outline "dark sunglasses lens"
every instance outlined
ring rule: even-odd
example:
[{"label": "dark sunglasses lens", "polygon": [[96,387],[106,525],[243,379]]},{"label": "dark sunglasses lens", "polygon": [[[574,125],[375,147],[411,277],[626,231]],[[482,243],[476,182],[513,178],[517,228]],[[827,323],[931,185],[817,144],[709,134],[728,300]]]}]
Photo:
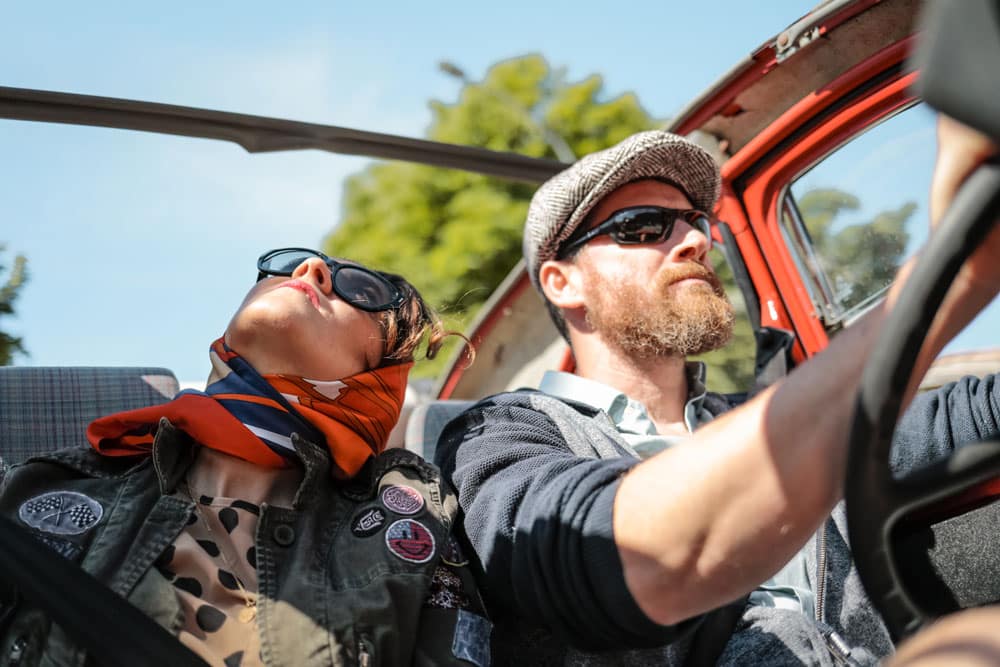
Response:
[{"label": "dark sunglasses lens", "polygon": [[308,251],[300,250],[289,250],[278,252],[262,261],[259,266],[261,270],[273,275],[284,276],[291,275],[298,266],[304,261],[317,255]]},{"label": "dark sunglasses lens", "polygon": [[636,211],[622,213],[616,222],[612,236],[618,244],[643,244],[661,240],[669,234],[673,226],[673,218],[658,211]]},{"label": "dark sunglasses lens", "polygon": [[712,242],[711,229],[711,222],[707,215],[699,211],[691,211],[688,216],[687,219],[688,224],[705,235],[710,244]]},{"label": "dark sunglasses lens", "polygon": [[397,292],[391,284],[377,275],[365,270],[348,266],[342,266],[335,276],[335,285],[338,295],[346,301],[359,308],[370,310],[377,310],[386,308],[393,304],[397,297]]}]

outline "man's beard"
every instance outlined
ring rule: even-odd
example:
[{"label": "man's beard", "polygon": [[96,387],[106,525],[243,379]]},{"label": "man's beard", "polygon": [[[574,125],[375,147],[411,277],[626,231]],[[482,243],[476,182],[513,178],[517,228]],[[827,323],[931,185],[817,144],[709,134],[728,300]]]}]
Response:
[{"label": "man's beard", "polygon": [[[701,264],[691,262],[681,266],[664,268],[651,286],[642,286],[631,283],[612,286],[592,273],[587,282],[587,321],[608,344],[635,360],[647,360],[658,357],[685,357],[710,351],[724,346],[732,337],[734,318],[733,309],[717,276]],[[707,284],[688,284],[671,290],[671,284],[686,278],[701,278]]]}]

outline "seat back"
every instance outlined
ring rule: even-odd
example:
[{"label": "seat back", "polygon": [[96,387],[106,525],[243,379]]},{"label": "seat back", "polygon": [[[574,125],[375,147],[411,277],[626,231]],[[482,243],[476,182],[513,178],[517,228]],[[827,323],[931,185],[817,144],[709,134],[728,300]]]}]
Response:
[{"label": "seat back", "polygon": [[85,435],[87,425],[97,417],[122,411],[167,402],[176,394],[179,388],[178,381],[171,371],[163,368],[129,367],[0,367],[0,461],[8,465],[18,463],[32,456],[74,446],[88,446]]},{"label": "seat back", "polygon": [[418,454],[428,461],[433,462],[437,447],[438,438],[448,422],[476,402],[469,400],[437,400],[415,407],[406,425],[405,448]]}]

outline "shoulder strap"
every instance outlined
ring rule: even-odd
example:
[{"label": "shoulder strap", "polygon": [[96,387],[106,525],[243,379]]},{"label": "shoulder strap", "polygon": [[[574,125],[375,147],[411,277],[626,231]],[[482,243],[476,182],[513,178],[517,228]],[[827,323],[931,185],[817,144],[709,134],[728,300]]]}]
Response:
[{"label": "shoulder strap", "polygon": [[[24,598],[42,610],[72,638],[89,653],[95,663],[115,667],[129,667],[133,665],[206,667],[206,663],[161,626],[78,566],[55,553],[5,516],[0,518],[0,582],[15,587]],[[109,632],[114,634],[114,641],[108,641]]]},{"label": "shoulder strap", "polygon": [[729,604],[707,613],[695,633],[684,665],[693,667],[705,667],[717,664],[742,615],[749,598],[749,594]]}]

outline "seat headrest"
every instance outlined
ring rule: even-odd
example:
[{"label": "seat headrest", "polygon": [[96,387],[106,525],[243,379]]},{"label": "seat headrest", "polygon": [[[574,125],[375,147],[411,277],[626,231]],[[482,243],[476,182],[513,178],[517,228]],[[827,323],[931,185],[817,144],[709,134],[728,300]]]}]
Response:
[{"label": "seat headrest", "polygon": [[179,391],[178,381],[169,369],[150,367],[0,367],[0,458],[7,464],[18,463],[32,456],[74,446],[88,446],[85,435],[87,425],[99,416],[167,402]]}]

